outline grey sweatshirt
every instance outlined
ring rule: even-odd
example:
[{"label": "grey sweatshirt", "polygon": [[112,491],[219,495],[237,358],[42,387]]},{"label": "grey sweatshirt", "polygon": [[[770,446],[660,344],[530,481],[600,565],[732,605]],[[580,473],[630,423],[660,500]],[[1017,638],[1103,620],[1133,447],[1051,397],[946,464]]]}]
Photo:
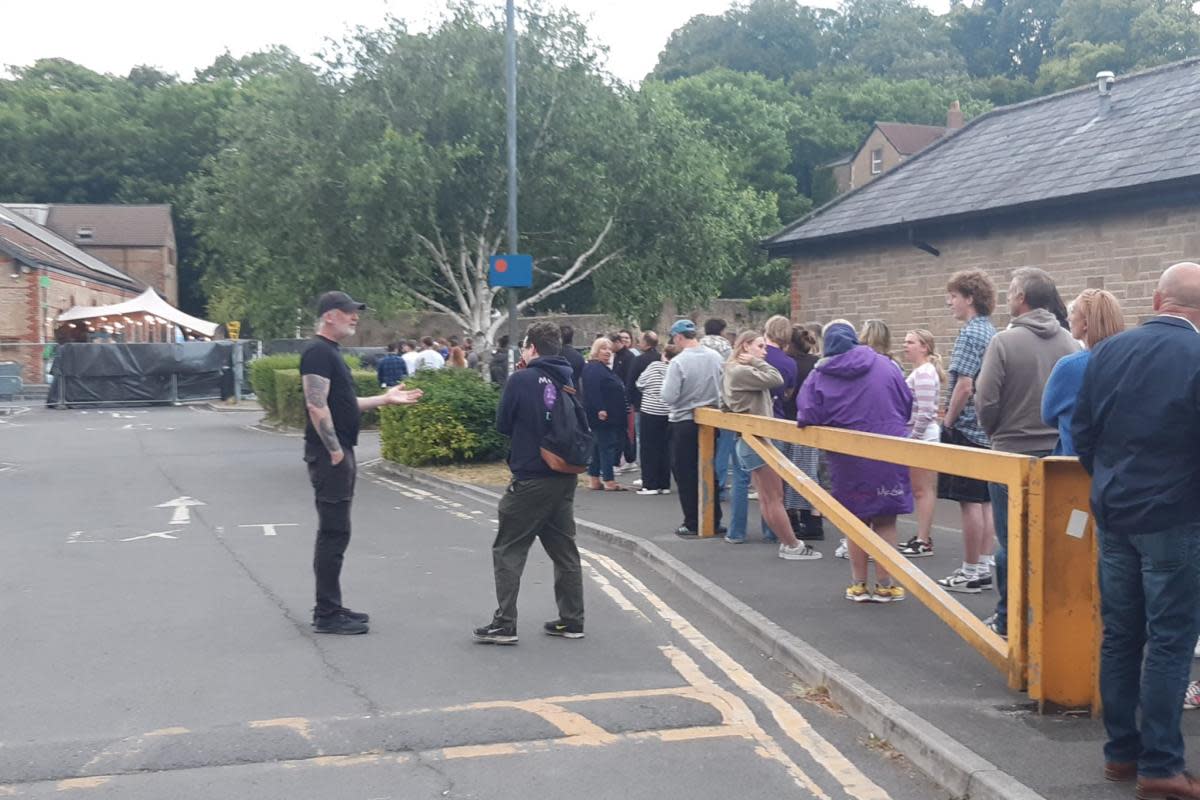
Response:
[{"label": "grey sweatshirt", "polygon": [[676,422],[694,419],[694,409],[702,407],[719,407],[722,365],[722,358],[711,349],[698,344],[685,349],[671,360],[661,391],[662,399],[669,409],[669,421]]},{"label": "grey sweatshirt", "polygon": [[1027,453],[1054,450],[1058,440],[1058,431],[1044,423],[1041,416],[1041,402],[1044,389],[1053,368],[1060,358],[1078,351],[1078,345],[1067,330],[1062,327],[1052,313],[1044,309],[1036,309],[1013,319],[1009,328],[995,335],[986,351],[980,373],[975,382],[975,403],[979,422],[991,440],[993,449],[1006,452]]}]

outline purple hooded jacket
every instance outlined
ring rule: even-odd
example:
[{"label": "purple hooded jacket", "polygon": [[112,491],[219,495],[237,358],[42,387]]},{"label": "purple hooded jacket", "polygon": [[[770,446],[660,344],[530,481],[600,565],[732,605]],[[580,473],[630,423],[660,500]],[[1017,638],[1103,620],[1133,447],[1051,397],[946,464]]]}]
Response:
[{"label": "purple hooded jacket", "polygon": [[[801,387],[797,400],[797,421],[799,426],[826,426],[906,438],[913,397],[901,372],[892,361],[866,346],[859,345],[850,328],[844,343],[849,349],[821,360]],[[908,467],[847,455],[828,453],[833,496],[860,519],[912,513],[913,505]]]}]

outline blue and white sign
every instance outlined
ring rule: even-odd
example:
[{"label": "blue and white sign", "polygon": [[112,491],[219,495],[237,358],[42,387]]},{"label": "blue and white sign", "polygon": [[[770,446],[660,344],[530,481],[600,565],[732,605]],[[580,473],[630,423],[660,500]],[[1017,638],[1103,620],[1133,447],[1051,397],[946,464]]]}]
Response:
[{"label": "blue and white sign", "polygon": [[489,285],[493,287],[512,287],[521,288],[531,286],[533,281],[533,259],[531,255],[523,254],[497,254],[490,257]]}]

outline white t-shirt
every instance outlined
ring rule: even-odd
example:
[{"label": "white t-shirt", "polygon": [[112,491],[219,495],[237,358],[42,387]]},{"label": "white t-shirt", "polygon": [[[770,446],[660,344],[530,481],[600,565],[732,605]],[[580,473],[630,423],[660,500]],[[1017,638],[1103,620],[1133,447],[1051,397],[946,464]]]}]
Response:
[{"label": "white t-shirt", "polygon": [[445,359],[437,352],[431,349],[426,349],[417,353],[417,362],[416,369],[442,369],[445,365]]},{"label": "white t-shirt", "polygon": [[420,358],[418,353],[415,351],[410,351],[402,354],[407,370],[410,375],[416,372]]}]

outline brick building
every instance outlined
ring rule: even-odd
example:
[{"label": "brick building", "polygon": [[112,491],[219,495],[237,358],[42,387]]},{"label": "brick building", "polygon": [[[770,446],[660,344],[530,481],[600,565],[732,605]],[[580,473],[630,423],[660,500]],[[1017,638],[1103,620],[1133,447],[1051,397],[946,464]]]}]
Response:
[{"label": "brick building", "polygon": [[876,122],[868,134],[854,153],[823,165],[831,172],[839,194],[854,188],[860,188],[919,152],[950,132],[963,126],[963,116],[958,101],[954,101],[948,111],[946,126],[938,126],[890,122]]},{"label": "brick building", "polygon": [[1035,265],[1053,274],[1067,303],[1088,286],[1109,289],[1119,298],[1131,325],[1150,314],[1154,286],[1164,268],[1180,260],[1200,260],[1200,58],[1118,78],[1112,87],[1091,86],[997,109],[979,117],[867,185],[838,197],[763,242],[771,254],[792,259],[791,307],[796,321],[825,321],[842,316],[857,324],[875,316],[890,323],[897,352],[905,330],[920,327],[933,331],[946,355],[958,326],[945,308],[944,289],[949,274],[961,269],[981,268],[993,276],[1001,293],[994,321],[999,328],[1007,324],[1005,292],[1014,268]]},{"label": "brick building", "polygon": [[77,305],[105,305],[137,296],[141,290],[139,283],[119,270],[84,252],[53,232],[0,204],[0,361],[16,361],[22,364],[22,381],[26,383],[44,383],[42,352],[44,342],[53,341],[53,321],[62,311]]},{"label": "brick building", "polygon": [[144,286],[153,288],[173,306],[178,304],[177,250],[170,205],[48,204],[8,204],[8,208],[51,230],[86,253],[99,259],[138,281]]}]

